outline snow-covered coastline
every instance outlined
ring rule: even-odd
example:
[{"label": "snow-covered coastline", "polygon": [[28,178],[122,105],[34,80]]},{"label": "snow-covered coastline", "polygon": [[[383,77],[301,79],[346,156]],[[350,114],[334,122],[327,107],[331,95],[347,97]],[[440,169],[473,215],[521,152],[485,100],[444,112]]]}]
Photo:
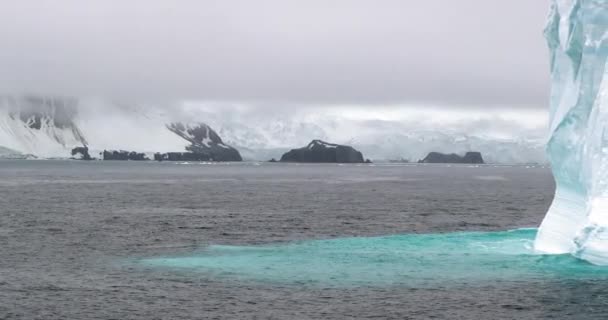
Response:
[{"label": "snow-covered coastline", "polygon": [[[386,161],[400,159],[416,161],[433,151],[462,154],[472,150],[481,151],[489,163],[543,163],[545,137],[538,133],[544,128],[527,127],[513,121],[492,114],[479,116],[472,120],[450,123],[437,127],[431,114],[414,115],[391,119],[360,119],[355,115],[330,109],[306,109],[293,113],[267,113],[257,110],[244,110],[238,107],[216,107],[212,104],[198,103],[177,103],[171,106],[141,105],[110,102],[102,99],[77,99],[22,96],[0,98],[0,146],[16,151],[21,154],[32,154],[40,158],[68,158],[72,148],[86,144],[94,155],[106,150],[130,150],[147,153],[177,151],[184,151],[190,142],[168,129],[171,123],[204,122],[216,131],[225,143],[238,149],[245,160],[262,161],[279,157],[292,148],[306,144],[315,138],[353,146],[375,161]],[[30,127],[33,120],[29,117],[19,117],[33,109],[46,109],[40,129]],[[70,108],[69,118],[63,117],[57,126],[53,116],[58,114],[57,109]],[[518,132],[518,135],[507,135],[503,131]]]}]

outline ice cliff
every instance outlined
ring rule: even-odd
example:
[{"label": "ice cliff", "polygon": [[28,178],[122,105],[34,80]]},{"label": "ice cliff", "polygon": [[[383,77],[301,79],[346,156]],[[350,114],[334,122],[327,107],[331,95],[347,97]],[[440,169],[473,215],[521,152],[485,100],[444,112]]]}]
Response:
[{"label": "ice cliff", "polygon": [[608,78],[605,73],[608,54],[608,0],[553,0],[545,33],[550,50],[552,85],[550,104],[550,137],[547,148],[557,186],[555,198],[538,232],[535,247],[540,252],[556,254],[569,253],[595,264],[608,265],[608,130]]}]

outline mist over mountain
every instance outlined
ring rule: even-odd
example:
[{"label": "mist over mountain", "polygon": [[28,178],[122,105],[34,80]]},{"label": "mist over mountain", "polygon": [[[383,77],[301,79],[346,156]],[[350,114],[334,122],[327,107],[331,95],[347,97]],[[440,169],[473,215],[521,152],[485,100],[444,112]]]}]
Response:
[{"label": "mist over mountain", "polygon": [[403,118],[386,119],[381,117],[375,118],[367,114],[365,120],[349,114],[349,109],[306,109],[288,114],[261,114],[257,116],[248,114],[236,117],[222,113],[208,112],[207,121],[228,141],[239,148],[247,159],[265,159],[276,156],[294,146],[304,145],[312,139],[320,139],[341,144],[352,145],[374,161],[403,160],[417,161],[433,151],[463,154],[468,151],[481,151],[489,163],[518,163],[545,162],[544,150],[545,132],[542,122],[535,126],[529,127],[513,119],[506,119],[492,113],[474,117],[468,117],[454,121],[437,120],[435,114],[442,111],[429,112],[424,116],[415,113],[408,119],[408,110],[401,110]]},{"label": "mist over mountain", "polygon": [[544,124],[541,115],[524,117],[526,122],[512,112],[498,112],[468,111],[464,113],[439,109],[422,111],[409,108],[365,109],[354,107],[307,107],[282,109],[259,106],[205,102],[183,102],[159,105],[120,103],[99,99],[54,98],[35,96],[5,97],[0,100],[0,148],[4,154],[31,154],[43,158],[67,158],[72,147],[87,145],[94,153],[106,149],[118,149],[150,152],[184,151],[190,143],[167,128],[170,123],[205,123],[215,130],[224,142],[238,149],[246,160],[266,160],[279,157],[283,152],[317,139],[354,146],[372,160],[379,161],[406,159],[416,161],[432,151],[463,153],[473,150],[482,152],[487,162],[510,163],[544,162]]}]

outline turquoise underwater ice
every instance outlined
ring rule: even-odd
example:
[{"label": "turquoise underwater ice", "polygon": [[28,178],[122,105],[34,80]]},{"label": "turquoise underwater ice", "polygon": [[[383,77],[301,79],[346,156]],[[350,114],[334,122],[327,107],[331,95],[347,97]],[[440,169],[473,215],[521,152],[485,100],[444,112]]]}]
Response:
[{"label": "turquoise underwater ice", "polygon": [[505,232],[472,232],[437,234],[418,234],[377,237],[362,237],[304,241],[291,243],[253,246],[211,246],[194,254],[143,259],[138,263],[151,268],[161,268],[190,273],[203,277],[274,282],[289,284],[313,284],[342,286],[355,285],[399,285],[420,287],[455,284],[481,285],[496,281],[528,281],[536,279],[608,279],[608,269],[593,265],[569,255],[539,255],[532,248],[537,229],[519,229]]}]

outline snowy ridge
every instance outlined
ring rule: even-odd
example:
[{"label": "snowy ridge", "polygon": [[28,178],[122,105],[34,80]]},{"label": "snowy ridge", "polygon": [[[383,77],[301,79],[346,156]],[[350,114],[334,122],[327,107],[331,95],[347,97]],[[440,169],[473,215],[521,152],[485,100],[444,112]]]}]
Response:
[{"label": "snowy ridge", "polygon": [[335,148],[339,146],[338,144],[327,143],[327,142],[320,140],[317,139],[310,142],[307,148],[311,150],[316,147],[331,148]]},{"label": "snowy ridge", "polygon": [[227,149],[231,147],[225,144],[217,133],[207,125],[203,123],[199,123],[193,124],[194,123],[184,124],[178,121],[167,125],[168,129],[184,139],[190,142],[194,145],[199,145],[208,148],[215,146]]}]

